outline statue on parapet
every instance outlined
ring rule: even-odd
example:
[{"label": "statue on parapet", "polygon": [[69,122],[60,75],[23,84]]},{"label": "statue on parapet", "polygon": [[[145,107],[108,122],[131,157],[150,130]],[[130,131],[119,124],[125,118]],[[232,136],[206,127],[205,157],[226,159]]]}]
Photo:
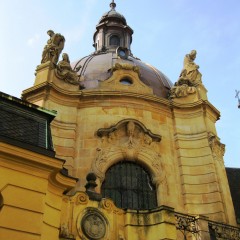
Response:
[{"label": "statue on parapet", "polygon": [[66,82],[76,85],[79,85],[79,75],[76,73],[80,70],[81,66],[80,66],[75,70],[73,70],[70,64],[70,62],[69,57],[67,53],[63,53],[62,56],[62,60],[57,64],[56,73],[57,77],[65,81]]},{"label": "statue on parapet", "polygon": [[173,98],[178,98],[185,97],[196,92],[196,86],[202,82],[201,78],[202,76],[198,69],[199,69],[199,67],[194,61],[196,57],[198,51],[194,50],[193,49],[190,53],[185,55],[184,62],[184,66],[182,71],[181,72],[178,80],[171,89],[169,93],[169,97],[172,99]]},{"label": "statue on parapet", "polygon": [[182,70],[178,81],[182,81],[183,80],[188,81],[194,85],[200,83],[201,83],[201,79],[202,75],[199,71],[199,67],[194,61],[196,58],[197,52],[196,50],[192,50],[190,53],[185,55],[184,61],[184,65],[183,70]]},{"label": "statue on parapet", "polygon": [[57,64],[59,57],[59,56],[62,51],[64,47],[65,39],[62,35],[58,33],[54,33],[54,31],[50,30],[49,29],[47,33],[50,37],[45,46],[42,54],[42,58],[41,63],[45,63],[45,62],[49,61],[55,64]]}]

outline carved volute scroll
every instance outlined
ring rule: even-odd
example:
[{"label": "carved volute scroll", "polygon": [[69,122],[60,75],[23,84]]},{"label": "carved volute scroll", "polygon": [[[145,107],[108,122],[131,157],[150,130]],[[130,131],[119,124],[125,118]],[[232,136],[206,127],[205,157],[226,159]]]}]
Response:
[{"label": "carved volute scroll", "polygon": [[223,161],[223,157],[225,152],[225,145],[220,142],[218,137],[212,133],[209,133],[208,139],[209,141],[210,148],[211,148],[214,160],[217,160],[221,162]]},{"label": "carved volute scroll", "polygon": [[104,179],[106,170],[112,165],[117,162],[125,160],[132,161],[139,161],[144,165],[152,172],[153,180],[156,184],[157,183],[165,181],[166,177],[163,171],[163,165],[161,157],[158,150],[158,146],[161,140],[161,136],[153,133],[149,130],[140,122],[136,120],[132,119],[126,119],[119,122],[115,125],[111,127],[97,130],[97,136],[101,139],[101,143],[97,150],[97,156],[95,160],[92,165],[92,170],[102,182]]}]

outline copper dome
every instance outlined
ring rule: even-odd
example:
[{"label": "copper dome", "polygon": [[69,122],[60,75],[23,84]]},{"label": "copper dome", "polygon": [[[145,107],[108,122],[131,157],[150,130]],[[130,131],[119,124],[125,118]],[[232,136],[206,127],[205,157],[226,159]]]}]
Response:
[{"label": "copper dome", "polygon": [[[113,0],[110,4],[110,11],[104,14],[96,27],[96,31],[93,36],[95,51],[92,55],[87,56],[72,64],[73,67],[76,71],[81,65],[81,69],[77,72],[79,73],[82,86],[86,89],[99,88],[99,82],[107,80],[113,74],[112,69],[116,63],[123,64],[130,64],[139,67],[140,75],[140,80],[146,85],[153,89],[153,94],[159,97],[167,98],[172,84],[168,78],[160,71],[152,66],[143,62],[139,59],[134,57],[131,53],[131,46],[133,30],[128,26],[126,20],[123,15],[122,15],[115,10],[116,4]],[[121,49],[127,52],[127,56],[123,57],[119,55],[118,49]]]},{"label": "copper dome", "polygon": [[130,64],[134,66],[138,66],[140,70],[140,80],[146,85],[153,89],[153,94],[159,97],[168,98],[168,93],[172,85],[171,81],[160,71],[154,67],[141,61],[141,60],[134,57],[130,56],[126,59],[119,58],[116,52],[104,52],[94,54],[84,57],[77,62],[73,63],[74,70],[80,65],[82,66],[78,73],[81,77],[82,83],[85,89],[98,88],[100,82],[108,79],[112,74],[112,68],[116,63],[125,64]]}]

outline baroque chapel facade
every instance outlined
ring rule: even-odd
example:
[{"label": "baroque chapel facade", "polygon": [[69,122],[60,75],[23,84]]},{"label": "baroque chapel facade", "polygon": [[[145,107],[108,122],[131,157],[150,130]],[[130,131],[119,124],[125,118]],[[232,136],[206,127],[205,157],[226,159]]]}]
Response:
[{"label": "baroque chapel facade", "polygon": [[[131,51],[131,47],[133,31],[123,16],[116,11],[114,0],[110,5],[110,10],[101,17],[93,36],[95,49],[93,53],[71,64],[67,53],[63,53],[59,62],[60,54],[64,48],[65,38],[52,30],[48,31],[49,39],[43,51],[41,63],[37,68],[34,86],[23,91],[22,96],[23,100],[9,99],[7,95],[2,95],[5,111],[13,103],[15,114],[21,112],[35,121],[42,123],[46,143],[33,149],[27,145],[18,145],[12,141],[16,148],[9,148],[9,138],[3,147],[7,149],[3,155],[6,159],[4,175],[11,183],[1,194],[2,212],[6,215],[13,211],[15,216],[28,216],[36,221],[20,228],[17,223],[12,227],[10,219],[6,225],[0,212],[0,226],[5,225],[0,232],[0,236],[12,236],[12,239],[22,239],[18,234],[27,239],[74,239],[125,240],[226,239],[240,239],[239,231],[223,159],[225,149],[218,136],[215,125],[220,116],[219,112],[208,100],[199,67],[195,62],[197,52],[193,50],[185,56],[183,69],[178,80],[174,85],[161,71],[135,57]],[[30,205],[22,200],[18,203],[11,200],[12,191],[24,192],[35,200]],[[8,159],[13,159],[21,154],[21,161],[13,168]],[[8,179],[17,172],[26,172],[20,177],[21,181]],[[8,207],[19,205],[21,212]],[[35,153],[22,152],[30,149]],[[39,144],[32,141],[30,145]],[[3,180],[2,187],[7,185]],[[31,178],[26,176],[31,172]],[[13,172],[8,172],[9,167]]]}]

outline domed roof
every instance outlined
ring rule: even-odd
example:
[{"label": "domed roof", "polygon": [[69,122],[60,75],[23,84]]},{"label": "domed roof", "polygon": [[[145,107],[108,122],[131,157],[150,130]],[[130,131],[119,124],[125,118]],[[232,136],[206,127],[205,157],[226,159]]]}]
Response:
[{"label": "domed roof", "polygon": [[[115,10],[116,5],[114,0],[110,4],[110,11],[109,11],[103,15],[99,23],[96,27],[96,31],[93,38],[94,42],[95,52],[87,56],[72,64],[73,69],[77,70],[80,77],[81,83],[85,89],[94,89],[98,88],[101,82],[107,80],[112,76],[114,67],[116,63],[121,65],[123,64],[132,65],[138,67],[140,72],[139,77],[142,82],[153,90],[153,94],[159,97],[167,98],[172,84],[168,78],[160,71],[154,67],[141,61],[141,60],[132,55],[130,50],[131,46],[133,30],[128,26],[124,17]],[[80,70],[77,69],[81,66]]]},{"label": "domed roof", "polygon": [[98,88],[100,82],[107,80],[113,73],[112,68],[116,63],[123,64],[129,64],[134,66],[138,66],[140,71],[140,79],[144,84],[153,89],[153,94],[159,97],[167,98],[170,89],[172,85],[171,81],[160,71],[154,67],[141,61],[140,59],[130,56],[126,59],[119,58],[116,52],[101,52],[103,53],[98,53],[87,56],[72,64],[75,70],[80,65],[82,66],[78,73],[82,81],[82,84],[86,90],[87,89]]},{"label": "domed roof", "polygon": [[105,21],[110,18],[117,18],[122,21],[124,25],[126,24],[126,20],[124,16],[116,11],[115,9],[116,5],[113,1],[112,3],[110,3],[111,10],[105,13],[104,13],[99,22],[99,24]]}]

